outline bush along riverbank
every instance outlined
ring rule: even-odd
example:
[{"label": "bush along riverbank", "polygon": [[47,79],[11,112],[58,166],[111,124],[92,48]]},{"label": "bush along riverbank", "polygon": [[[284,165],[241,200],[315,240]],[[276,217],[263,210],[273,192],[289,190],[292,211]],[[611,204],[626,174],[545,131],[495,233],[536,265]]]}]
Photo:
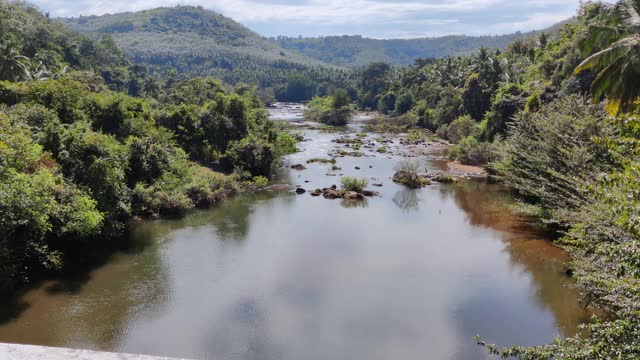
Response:
[{"label": "bush along riverbank", "polygon": [[[0,82],[0,173],[2,185],[0,200],[0,239],[3,289],[27,282],[37,273],[62,269],[69,248],[108,240],[125,232],[127,222],[133,218],[156,218],[162,216],[179,216],[191,208],[209,206],[253,184],[264,185],[282,155],[295,150],[295,141],[288,135],[274,130],[253,91],[225,92],[218,83],[205,79],[188,80],[168,90],[166,98],[178,100],[163,103],[131,97],[104,89],[95,91],[101,85],[79,73],[72,73],[59,79],[34,82]],[[200,103],[188,95],[205,86],[207,100]]]},{"label": "bush along riverbank", "polygon": [[[582,327],[578,337],[559,339],[549,346],[501,348],[478,341],[494,354],[524,359],[640,359],[640,193],[637,180],[640,173],[640,90],[637,83],[640,73],[637,66],[640,56],[638,36],[640,1],[624,0],[612,5],[599,2],[584,2],[577,16],[555,32],[514,41],[504,52],[483,48],[470,57],[419,60],[396,80],[387,79],[386,87],[374,94],[380,110],[394,117],[374,119],[368,126],[373,130],[424,130],[438,135],[454,145],[448,155],[464,165],[484,165],[492,178],[508,185],[521,203],[521,210],[536,219],[549,230],[557,234],[557,243],[572,255],[571,273],[582,293],[585,304],[605,310],[609,314]],[[411,170],[398,174],[398,180],[418,186]]]},{"label": "bush along riverbank", "polygon": [[[68,262],[119,237],[133,218],[178,217],[191,208],[209,206],[238,191],[266,183],[282,155],[295,151],[295,139],[273,127],[255,89],[245,86],[230,88],[211,78],[175,79],[161,80],[127,61],[107,36],[98,43],[66,30],[33,9],[20,3],[1,3],[0,7],[2,44],[11,56],[2,58],[0,66],[0,249],[0,288],[4,292],[29,283],[39,276],[62,270]],[[40,59],[38,50],[45,51],[51,56]]]}]

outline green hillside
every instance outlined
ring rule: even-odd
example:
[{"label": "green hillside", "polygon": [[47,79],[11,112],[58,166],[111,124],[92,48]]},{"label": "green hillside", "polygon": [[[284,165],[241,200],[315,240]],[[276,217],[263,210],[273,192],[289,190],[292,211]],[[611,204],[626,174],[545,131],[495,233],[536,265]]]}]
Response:
[{"label": "green hillside", "polygon": [[284,50],[280,46],[257,34],[231,19],[201,7],[180,6],[169,8],[162,8],[130,13],[62,19],[68,27],[96,39],[105,34],[110,34],[118,45],[137,62],[151,65],[167,72],[171,68],[180,73],[218,77],[229,83],[246,82],[258,83],[264,85],[288,78],[294,72],[303,71],[308,68],[325,64],[299,54],[294,51]]},{"label": "green hillside", "polygon": [[508,35],[475,37],[463,36],[401,40],[381,40],[364,38],[360,36],[337,36],[317,38],[292,38],[282,37],[268,39],[263,37],[230,18],[201,7],[177,6],[129,13],[61,19],[70,28],[97,39],[104,34],[110,34],[119,46],[137,62],[162,67],[172,66],[179,72],[200,75],[216,76],[230,83],[249,82],[270,86],[291,76],[295,73],[319,66],[358,67],[377,61],[398,65],[412,64],[416,58],[436,58],[469,54],[480,47],[505,48],[511,41],[531,34],[517,33]]},{"label": "green hillside", "polygon": [[[359,36],[334,36],[314,38],[299,38],[279,37],[273,41],[285,49],[294,50],[315,59],[338,66],[365,66],[372,62],[385,62],[397,65],[407,65],[412,64],[416,58],[441,58],[449,56],[469,55],[482,46],[490,48],[504,49],[515,40],[532,35],[536,32],[518,33],[496,36],[481,36],[477,37],[460,35],[431,38],[403,39],[390,39],[386,40],[366,38]],[[545,31],[553,31],[557,26],[544,30]]]}]

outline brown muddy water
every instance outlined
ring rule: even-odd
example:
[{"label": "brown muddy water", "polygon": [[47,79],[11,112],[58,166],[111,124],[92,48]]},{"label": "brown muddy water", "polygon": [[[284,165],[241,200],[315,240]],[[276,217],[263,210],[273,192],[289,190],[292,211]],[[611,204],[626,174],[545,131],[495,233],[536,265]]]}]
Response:
[{"label": "brown muddy water", "polygon": [[[475,180],[452,185],[435,185],[414,191],[392,183],[390,179],[401,155],[377,154],[373,148],[362,150],[369,156],[337,158],[338,172],[323,164],[308,164],[305,172],[282,168],[276,182],[316,189],[339,183],[340,174],[369,178],[371,183],[382,183],[381,197],[354,203],[283,192],[264,192],[240,196],[212,210],[191,212],[185,219],[148,222],[137,227],[131,235],[132,250],[116,254],[111,261],[76,281],[49,281],[23,295],[16,306],[3,309],[0,319],[0,341],[204,359],[491,359],[474,341],[475,334],[502,346],[547,344],[557,336],[572,336],[577,326],[589,317],[581,306],[568,278],[563,275],[565,255],[509,212],[510,198],[500,187]],[[305,163],[307,159],[325,156],[338,146],[331,141],[343,135],[304,129],[306,141],[299,144],[300,152],[289,157],[286,164]],[[431,171],[442,170],[443,163],[427,156],[421,159]],[[366,138],[372,141],[380,136],[371,134]]]}]

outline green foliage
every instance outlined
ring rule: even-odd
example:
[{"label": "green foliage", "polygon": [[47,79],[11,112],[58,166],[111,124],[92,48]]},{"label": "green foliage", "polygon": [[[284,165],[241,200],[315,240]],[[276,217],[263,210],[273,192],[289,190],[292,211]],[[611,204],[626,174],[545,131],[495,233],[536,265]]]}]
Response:
[{"label": "green foliage", "polygon": [[504,49],[514,40],[532,35],[534,33],[517,33],[500,36],[449,36],[437,38],[426,38],[402,40],[394,39],[387,40],[364,38],[360,36],[332,36],[313,38],[285,37],[279,37],[273,40],[282,47],[291,51],[300,52],[308,57],[320,60],[326,63],[342,66],[361,67],[366,66],[372,62],[384,62],[396,65],[410,65],[418,58],[441,58],[451,56],[469,55],[482,46],[490,48]]},{"label": "green foliage", "polygon": [[425,185],[430,185],[430,180],[419,175],[421,166],[421,162],[406,159],[398,163],[395,168],[396,172],[392,181],[403,184],[411,188],[419,188]]},{"label": "green foliage", "polygon": [[[149,82],[144,69],[120,63],[114,43],[107,37],[99,45],[83,37],[62,30],[47,19],[40,28],[32,19],[40,17],[35,10],[17,3],[0,3],[1,26],[8,31],[0,35],[11,37],[11,41],[30,45],[31,29],[17,33],[16,15],[26,25],[38,28],[42,37],[46,31],[54,31],[60,42],[55,49],[63,54],[76,52],[77,67],[87,71],[70,71],[39,81],[0,81],[0,193],[1,226],[5,231],[0,236],[0,260],[3,272],[0,276],[2,287],[18,286],[47,271],[63,268],[69,254],[82,254],[90,246],[97,246],[121,234],[131,216],[176,216],[191,208],[213,204],[234,191],[239,178],[214,173],[211,169],[239,172],[241,178],[257,179],[258,184],[270,177],[280,155],[295,151],[295,139],[274,129],[253,87],[239,86],[232,92],[225,90],[220,81],[200,78],[182,80],[174,79],[164,84]],[[153,96],[157,99],[132,97],[124,93],[112,92],[109,88],[124,90],[139,96]],[[101,57],[110,51],[115,57],[111,59]],[[78,49],[73,41],[68,39],[80,39]],[[9,80],[25,80],[14,77]]]},{"label": "green foliage", "polygon": [[331,159],[323,158],[313,158],[308,160],[307,161],[308,164],[314,163],[331,164],[336,164],[336,160],[332,158]]},{"label": "green foliage", "polygon": [[397,115],[402,115],[408,112],[412,108],[414,104],[414,100],[412,95],[409,93],[405,93],[397,97],[395,104],[395,109],[394,113]]},{"label": "green foliage", "polygon": [[[94,39],[107,35],[114,48],[116,44],[138,64],[148,68],[172,82],[179,73],[191,77],[214,77],[230,84],[248,83],[271,89],[266,99],[284,101],[310,100],[314,95],[325,96],[329,94],[320,92],[331,84],[339,84],[344,87],[353,82],[351,71],[336,68],[295,51],[282,48],[275,42],[262,37],[238,23],[213,11],[191,6],[179,6],[171,8],[160,8],[137,12],[98,16],[84,16],[62,20],[67,26]],[[129,94],[138,96],[136,89],[141,89],[143,94],[149,93],[148,86],[153,87],[153,77],[133,81],[128,80],[130,69],[113,69],[108,72],[109,83],[117,83],[119,90],[130,89]]]},{"label": "green foliage", "polygon": [[476,122],[469,116],[467,115],[458,118],[446,127],[443,134],[446,139],[452,143],[456,144],[460,142],[465,138],[472,134],[476,126]]},{"label": "green foliage", "polygon": [[307,120],[320,122],[329,125],[339,126],[346,125],[350,120],[355,112],[354,108],[345,90],[338,89],[333,96],[321,97],[315,97],[308,105],[308,109],[305,110],[304,115]]},{"label": "green foliage", "polygon": [[478,73],[473,73],[467,78],[462,96],[465,110],[473,119],[478,120],[482,119],[485,113],[490,108],[490,91],[487,90],[485,84],[483,84]]},{"label": "green foliage", "polygon": [[377,110],[381,113],[386,115],[390,113],[395,110],[397,98],[397,97],[395,93],[396,92],[390,91],[380,97],[382,98],[378,101],[378,105]]},{"label": "green foliage", "polygon": [[57,163],[34,140],[27,124],[19,118],[5,112],[0,110],[0,200],[0,242],[0,267],[2,271],[0,278],[0,288],[6,288],[30,279],[31,273],[46,269],[57,269],[62,265],[63,249],[61,241],[65,240],[64,246],[70,246],[80,238],[95,236],[100,231],[103,221],[103,214],[97,210],[95,201],[85,192],[75,185],[66,181],[61,175]]},{"label": "green foliage", "polygon": [[252,175],[271,176],[276,158],[276,154],[273,145],[261,139],[251,136],[238,141],[232,142],[221,160],[221,164],[226,170],[239,169]]},{"label": "green foliage", "polygon": [[589,22],[589,30],[582,42],[583,53],[590,56],[583,61],[575,70],[577,74],[588,70],[597,73],[591,85],[592,97],[599,102],[604,95],[608,97],[607,110],[610,115],[616,115],[630,110],[636,97],[640,96],[640,86],[636,80],[640,74],[637,64],[640,58],[640,3],[636,0],[624,0],[618,2],[613,8],[600,9],[600,13]]},{"label": "green foliage", "polygon": [[449,150],[448,154],[451,159],[457,160],[466,165],[483,166],[490,164],[501,159],[501,152],[499,146],[493,143],[478,141],[476,137],[472,136],[467,136],[460,141],[457,145]]},{"label": "green foliage", "polygon": [[376,109],[381,96],[386,90],[389,85],[391,72],[391,68],[389,64],[380,62],[375,62],[368,65],[366,69],[360,74],[359,86],[362,92],[358,100],[359,106],[362,108]]},{"label": "green foliage", "polygon": [[342,179],[341,177],[341,182],[343,190],[350,191],[358,192],[359,193],[363,191],[368,185],[368,180],[364,178],[360,179],[351,177],[343,177]]},{"label": "green foliage", "polygon": [[604,147],[593,143],[592,137],[604,135],[603,115],[597,106],[585,105],[583,100],[575,97],[561,99],[546,106],[537,113],[520,113],[515,120],[513,129],[505,142],[506,158],[501,167],[505,174],[504,180],[529,201],[538,204],[548,213],[557,210],[575,209],[583,203],[585,195],[581,182],[588,181],[590,176],[606,169],[608,157]]}]

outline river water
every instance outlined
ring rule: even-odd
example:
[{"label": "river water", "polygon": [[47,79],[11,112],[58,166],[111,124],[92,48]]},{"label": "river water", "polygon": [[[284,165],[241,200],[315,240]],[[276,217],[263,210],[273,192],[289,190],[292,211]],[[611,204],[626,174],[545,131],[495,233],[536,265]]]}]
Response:
[{"label": "river water", "polygon": [[[312,189],[339,184],[340,174],[369,178],[371,183],[381,183],[381,196],[361,202],[329,200],[283,191],[267,191],[236,197],[213,209],[193,212],[181,220],[165,220],[143,223],[131,233],[131,249],[115,254],[109,262],[78,279],[49,281],[26,293],[0,316],[0,341],[193,358],[222,359],[480,359],[491,358],[472,339],[477,334],[497,345],[542,345],[559,336],[570,336],[588,317],[564,273],[566,256],[509,211],[511,200],[501,187],[476,180],[466,180],[458,184],[432,186],[412,191],[390,181],[394,168],[402,157],[392,150],[393,155],[376,153],[373,148],[362,150],[369,156],[337,158],[337,165],[343,170],[332,170],[328,164],[305,164],[309,158],[325,157],[339,145],[331,141],[346,135],[303,130],[306,141],[299,144],[300,152],[287,158],[286,164],[305,163],[304,172],[282,167],[275,182]],[[420,158],[431,172],[444,170],[447,165],[435,155]],[[288,114],[287,121],[300,120],[298,115]],[[380,136],[368,134],[369,142]]]}]

